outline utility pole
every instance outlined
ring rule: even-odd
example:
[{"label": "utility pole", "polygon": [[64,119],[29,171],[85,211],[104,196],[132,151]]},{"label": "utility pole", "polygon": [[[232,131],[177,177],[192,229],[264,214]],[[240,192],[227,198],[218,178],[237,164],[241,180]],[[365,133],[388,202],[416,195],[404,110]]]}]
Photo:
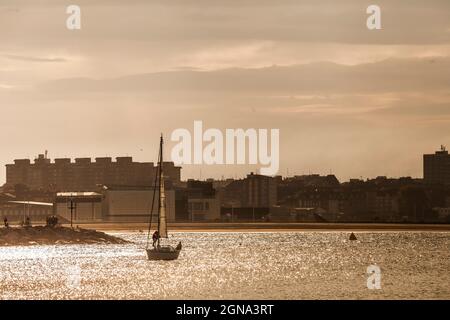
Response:
[{"label": "utility pole", "polygon": [[73,228],[73,213],[75,209],[76,211],[76,204],[73,199],[74,198],[70,198],[69,204],[68,208],[70,209],[71,218],[70,225],[71,223],[71,228]]}]

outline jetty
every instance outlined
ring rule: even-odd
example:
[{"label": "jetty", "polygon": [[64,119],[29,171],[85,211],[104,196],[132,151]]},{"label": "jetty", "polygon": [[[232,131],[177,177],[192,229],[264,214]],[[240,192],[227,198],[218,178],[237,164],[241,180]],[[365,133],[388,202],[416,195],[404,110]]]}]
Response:
[{"label": "jetty", "polygon": [[28,227],[8,227],[0,228],[0,246],[38,245],[67,244],[125,244],[130,242],[121,238],[106,234],[95,230],[79,228],[75,228],[60,226],[51,227],[51,226],[32,226]]}]

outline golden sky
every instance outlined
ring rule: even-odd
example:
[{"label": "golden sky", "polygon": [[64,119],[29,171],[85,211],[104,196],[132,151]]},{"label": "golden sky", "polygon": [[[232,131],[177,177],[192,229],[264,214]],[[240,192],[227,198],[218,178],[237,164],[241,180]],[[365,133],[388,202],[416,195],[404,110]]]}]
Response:
[{"label": "golden sky", "polygon": [[[156,161],[159,132],[164,132],[167,139],[175,128],[192,129],[194,120],[202,120],[205,128],[280,128],[280,174],[335,173],[342,181],[352,177],[399,176],[422,176],[422,154],[432,152],[442,144],[450,144],[450,1],[446,0],[372,0],[294,0],[169,0],[89,0],[62,1],[58,0],[0,0],[0,96],[1,164],[11,163],[14,158],[32,158],[48,149],[50,157],[111,156],[131,155],[140,161]],[[254,168],[246,166],[188,166],[183,169],[183,178],[240,177]],[[82,17],[82,30],[69,31],[66,27],[66,7],[71,4],[80,5]],[[378,4],[382,11],[382,30],[368,30],[366,8],[372,4]],[[0,184],[4,179],[4,168],[0,173]]]}]

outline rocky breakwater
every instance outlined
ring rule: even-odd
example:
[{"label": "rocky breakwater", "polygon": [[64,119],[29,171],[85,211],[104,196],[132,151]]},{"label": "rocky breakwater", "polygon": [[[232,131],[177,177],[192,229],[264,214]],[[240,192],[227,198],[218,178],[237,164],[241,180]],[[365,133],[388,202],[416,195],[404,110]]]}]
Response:
[{"label": "rocky breakwater", "polygon": [[33,227],[16,227],[0,228],[0,246],[33,245],[69,244],[92,244],[96,243],[113,244],[122,244],[129,243],[129,241],[101,232],[93,230],[78,228],[73,228],[58,226],[53,227],[47,226],[37,226]]}]

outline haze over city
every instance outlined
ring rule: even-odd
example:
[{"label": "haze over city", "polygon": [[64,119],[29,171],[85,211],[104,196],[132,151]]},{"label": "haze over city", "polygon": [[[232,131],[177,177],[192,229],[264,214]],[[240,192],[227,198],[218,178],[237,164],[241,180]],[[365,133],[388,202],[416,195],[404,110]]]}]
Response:
[{"label": "haze over city", "polygon": [[[50,158],[63,157],[132,156],[138,161],[156,161],[160,131],[165,134],[168,151],[172,146],[169,135],[177,128],[193,129],[193,120],[202,120],[206,128],[280,128],[280,174],[333,173],[342,181],[353,177],[400,176],[422,177],[422,154],[434,152],[441,144],[450,144],[450,3],[446,1],[376,1],[382,10],[382,30],[370,31],[366,28],[366,8],[372,2],[353,0],[340,1],[338,6],[332,1],[234,1],[224,4],[217,1],[142,1],[76,1],[82,11],[82,29],[73,33],[65,27],[67,4],[52,0],[38,2],[3,0],[0,4],[0,102],[3,111],[0,123],[2,138],[0,160],[2,166],[18,158],[33,158],[48,149]],[[192,166],[183,166],[183,178],[240,177],[259,166]],[[0,181],[5,181],[5,170],[0,170]]]}]

